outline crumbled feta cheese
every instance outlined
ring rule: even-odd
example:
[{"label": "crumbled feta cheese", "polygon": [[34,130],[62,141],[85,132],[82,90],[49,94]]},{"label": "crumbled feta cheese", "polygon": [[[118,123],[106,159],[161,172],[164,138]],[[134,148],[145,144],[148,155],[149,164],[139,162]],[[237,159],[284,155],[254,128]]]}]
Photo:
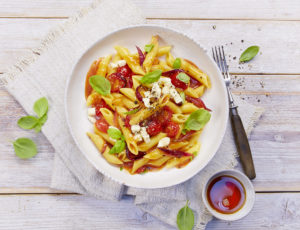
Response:
[{"label": "crumbled feta cheese", "polygon": [[88,116],[95,116],[96,115],[96,111],[95,108],[88,108],[87,113],[88,111]]},{"label": "crumbled feta cheese", "polygon": [[134,134],[134,139],[138,141],[142,141],[142,137],[141,134],[136,134],[135,136]]},{"label": "crumbled feta cheese", "polygon": [[173,98],[176,104],[183,102],[182,101],[182,99],[180,95],[175,88],[171,88],[173,89],[170,89],[170,94]]},{"label": "crumbled feta cheese", "polygon": [[126,61],[124,60],[120,60],[115,63],[110,63],[110,66],[113,68],[121,67],[126,65]]},{"label": "crumbled feta cheese", "polygon": [[162,77],[159,79],[159,83],[171,83],[171,79],[170,78]]},{"label": "crumbled feta cheese", "polygon": [[169,94],[170,94],[170,87],[166,86],[164,86],[162,90],[162,92],[164,95]]},{"label": "crumbled feta cheese", "polygon": [[150,137],[146,130],[146,127],[141,127],[141,129],[140,133],[142,137],[145,142],[145,143],[149,143],[150,141]]},{"label": "crumbled feta cheese", "polygon": [[158,144],[157,147],[165,147],[169,145],[170,143],[170,138],[169,137],[165,137],[161,139]]},{"label": "crumbled feta cheese", "polygon": [[134,133],[138,133],[141,129],[142,128],[138,125],[132,125],[131,127],[131,131]]},{"label": "crumbled feta cheese", "polygon": [[150,98],[149,97],[145,97],[144,99],[143,97],[143,100],[145,107],[150,108],[151,108],[150,102]]},{"label": "crumbled feta cheese", "polygon": [[151,90],[151,94],[153,97],[160,98],[161,94],[161,89],[158,83],[156,81],[155,84],[154,82]]},{"label": "crumbled feta cheese", "polygon": [[96,119],[92,116],[88,116],[88,120],[92,123],[94,124],[96,121]]},{"label": "crumbled feta cheese", "polygon": [[144,94],[146,98],[150,97],[150,92],[149,91],[145,91]]}]

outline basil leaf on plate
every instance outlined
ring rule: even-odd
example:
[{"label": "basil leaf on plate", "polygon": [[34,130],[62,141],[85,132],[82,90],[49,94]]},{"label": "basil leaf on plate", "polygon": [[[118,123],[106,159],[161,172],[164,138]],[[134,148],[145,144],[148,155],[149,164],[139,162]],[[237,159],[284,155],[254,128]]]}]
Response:
[{"label": "basil leaf on plate", "polygon": [[26,129],[30,129],[34,128],[37,124],[39,120],[36,117],[32,116],[24,116],[19,119],[17,123],[20,128]]},{"label": "basil leaf on plate", "polygon": [[140,108],[136,108],[136,109],[131,110],[127,112],[124,112],[125,115],[130,115],[134,114],[140,110]]},{"label": "basil leaf on plate", "polygon": [[89,82],[93,89],[100,94],[105,96],[109,94],[111,89],[111,85],[109,81],[104,77],[99,75],[94,75],[89,78]]},{"label": "basil leaf on plate", "polygon": [[38,116],[38,117],[42,117],[43,115],[47,113],[48,109],[48,101],[45,97],[41,97],[43,98],[38,99],[34,104],[33,108],[35,112]]},{"label": "basil leaf on plate", "polygon": [[173,68],[175,69],[179,69],[181,66],[181,59],[180,58],[176,58],[173,64]]},{"label": "basil leaf on plate", "polygon": [[190,78],[187,74],[180,72],[182,73],[179,73],[176,77],[177,79],[187,84],[190,82]]},{"label": "basil leaf on plate", "polygon": [[190,114],[187,120],[184,124],[184,130],[199,130],[203,128],[210,119],[211,117],[211,115],[207,110],[203,109],[199,109]]},{"label": "basil leaf on plate", "polygon": [[240,62],[247,62],[254,58],[256,56],[259,51],[259,46],[251,46],[247,48],[241,55],[239,59]]},{"label": "basil leaf on plate", "polygon": [[110,138],[117,140],[121,138],[122,134],[120,130],[116,128],[112,127],[110,127],[107,131],[108,134]]},{"label": "basil leaf on plate", "polygon": [[16,154],[19,158],[23,159],[27,159],[32,157],[36,155],[37,153],[37,149],[36,145],[31,139],[27,138],[18,138],[17,140],[13,142],[13,146]]},{"label": "basil leaf on plate", "polygon": [[192,210],[188,207],[188,200],[186,204],[183,208],[182,207],[179,211],[177,217],[177,225],[179,230],[192,230],[194,225],[194,214]]},{"label": "basil leaf on plate", "polygon": [[144,47],[145,51],[146,52],[148,53],[153,49],[154,45],[152,44],[149,44],[145,45],[145,49]]},{"label": "basil leaf on plate", "polygon": [[162,73],[162,72],[163,71],[158,69],[148,73],[141,78],[140,81],[143,84],[150,84],[155,82],[159,80]]},{"label": "basil leaf on plate", "polygon": [[113,147],[110,149],[109,153],[112,154],[119,153],[123,151],[125,149],[126,145],[125,141],[123,140],[117,140]]}]

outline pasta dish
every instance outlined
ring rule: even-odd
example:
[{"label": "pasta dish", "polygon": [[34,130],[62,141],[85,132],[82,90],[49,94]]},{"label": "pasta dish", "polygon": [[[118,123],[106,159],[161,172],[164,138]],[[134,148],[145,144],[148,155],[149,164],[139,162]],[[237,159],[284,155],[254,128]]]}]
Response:
[{"label": "pasta dish", "polygon": [[209,77],[190,61],[183,58],[174,58],[171,52],[172,46],[159,46],[159,36],[153,36],[149,44],[145,45],[144,50],[136,46],[136,53],[131,52],[125,47],[115,45],[116,54],[101,57],[93,62],[86,76],[85,89],[85,95],[87,107],[88,119],[94,126],[94,132],[88,132],[87,134],[106,161],[128,171],[132,174],[138,174],[160,169],[164,167],[169,168],[175,167],[180,168],[186,165],[196,157],[200,149],[199,137],[204,127],[211,118],[211,110],[207,108],[201,98],[206,89],[211,87]]}]

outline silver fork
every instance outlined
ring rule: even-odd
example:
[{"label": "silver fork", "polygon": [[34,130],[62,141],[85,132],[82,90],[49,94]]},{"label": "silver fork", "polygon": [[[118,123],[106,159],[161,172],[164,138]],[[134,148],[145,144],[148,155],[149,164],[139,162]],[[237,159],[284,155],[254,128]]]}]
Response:
[{"label": "silver fork", "polygon": [[219,47],[221,46],[212,48],[213,57],[218,66],[222,73],[225,83],[227,90],[229,102],[230,114],[231,122],[235,141],[238,153],[245,173],[250,179],[254,179],[256,176],[252,155],[248,140],[242,122],[238,113],[237,107],[234,102],[230,89],[230,75],[228,71],[228,66],[227,64],[223,46]]}]

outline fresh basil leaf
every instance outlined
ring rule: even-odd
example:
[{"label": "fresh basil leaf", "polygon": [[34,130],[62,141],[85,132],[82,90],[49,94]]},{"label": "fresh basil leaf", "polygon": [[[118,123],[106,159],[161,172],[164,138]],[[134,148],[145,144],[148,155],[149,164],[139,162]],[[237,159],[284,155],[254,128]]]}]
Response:
[{"label": "fresh basil leaf", "polygon": [[127,112],[124,112],[125,115],[130,115],[134,114],[140,110],[140,108],[136,108],[136,109],[131,110]]},{"label": "fresh basil leaf", "polygon": [[190,78],[187,74],[183,73],[179,73],[176,77],[177,79],[187,84],[190,82]]},{"label": "fresh basil leaf", "polygon": [[173,63],[173,68],[175,69],[179,69],[181,66],[181,59],[180,58],[176,58],[174,62]]},{"label": "fresh basil leaf", "polygon": [[34,104],[33,108],[38,117],[42,117],[43,115],[47,113],[48,109],[48,101],[45,97],[41,97],[43,98],[38,99]]},{"label": "fresh basil leaf", "polygon": [[209,120],[210,120],[211,116],[211,115],[207,110],[203,109],[199,109],[190,114],[187,120],[184,124],[184,130],[198,130],[202,129]]},{"label": "fresh basil leaf", "polygon": [[94,75],[89,78],[89,82],[93,89],[100,94],[105,96],[109,94],[111,89],[111,85],[109,81],[104,77],[99,75]]},{"label": "fresh basil leaf", "polygon": [[146,52],[148,53],[153,49],[154,45],[152,44],[149,44],[145,45],[145,49],[144,47],[145,51]]},{"label": "fresh basil leaf", "polygon": [[123,169],[123,167],[120,167],[120,171],[124,170]]},{"label": "fresh basil leaf", "polygon": [[188,207],[188,200],[186,204],[183,208],[182,207],[179,211],[177,217],[177,225],[179,230],[192,230],[194,225],[194,214],[192,210]]},{"label": "fresh basil leaf", "polygon": [[39,125],[40,124],[43,126],[47,120],[48,118],[47,114],[45,114],[40,118],[39,119],[38,123],[39,121]]},{"label": "fresh basil leaf", "polygon": [[150,84],[155,82],[159,80],[162,73],[162,72],[163,71],[158,69],[148,73],[141,78],[140,81],[143,84]]},{"label": "fresh basil leaf", "polygon": [[241,55],[239,59],[240,62],[247,62],[254,58],[256,56],[259,51],[259,46],[251,46],[247,48]]},{"label": "fresh basil leaf", "polygon": [[112,154],[119,153],[123,151],[125,149],[126,145],[125,141],[123,140],[117,140],[113,147],[110,149],[109,153]]},{"label": "fresh basil leaf", "polygon": [[33,157],[37,154],[37,149],[36,145],[31,139],[27,138],[18,138],[17,140],[13,142],[13,145],[15,153],[19,158],[23,159],[27,159]]},{"label": "fresh basil leaf", "polygon": [[120,130],[116,128],[110,127],[107,131],[108,134],[110,138],[117,140],[121,138],[122,134]]},{"label": "fresh basil leaf", "polygon": [[185,103],[185,93],[184,92],[180,92],[180,95],[182,99],[182,103]]},{"label": "fresh basil leaf", "polygon": [[20,128],[26,129],[30,129],[34,128],[34,126],[38,123],[38,119],[36,117],[32,116],[24,116],[19,119],[17,123]]}]

